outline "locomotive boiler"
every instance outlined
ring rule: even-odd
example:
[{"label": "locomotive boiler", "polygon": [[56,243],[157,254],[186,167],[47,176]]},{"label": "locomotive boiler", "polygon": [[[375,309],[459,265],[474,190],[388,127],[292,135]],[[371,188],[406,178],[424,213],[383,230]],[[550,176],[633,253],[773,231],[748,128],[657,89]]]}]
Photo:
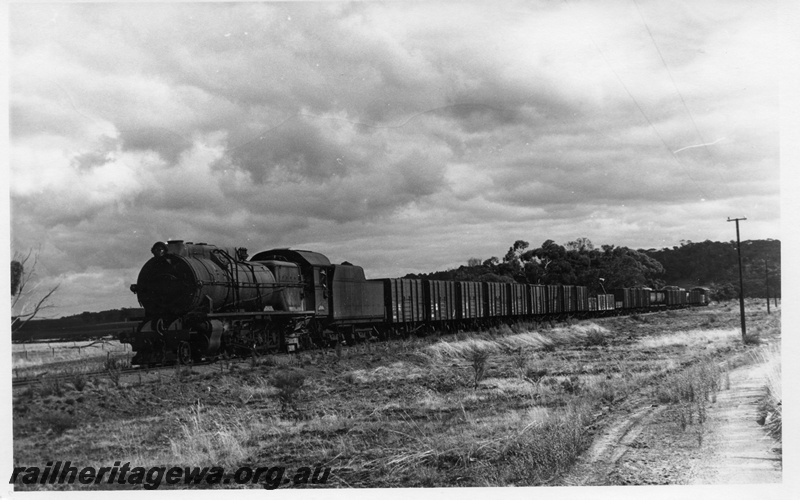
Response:
[{"label": "locomotive boiler", "polygon": [[141,269],[136,284],[130,286],[145,311],[145,317],[136,334],[124,336],[121,340],[130,344],[136,353],[133,364],[148,364],[178,361],[185,363],[226,352],[256,352],[268,349],[291,351],[298,347],[301,332],[315,312],[306,310],[304,283],[299,264],[282,259],[248,261],[246,248],[221,248],[202,243],[186,243],[182,241],[156,242],[151,249],[152,256]]}]

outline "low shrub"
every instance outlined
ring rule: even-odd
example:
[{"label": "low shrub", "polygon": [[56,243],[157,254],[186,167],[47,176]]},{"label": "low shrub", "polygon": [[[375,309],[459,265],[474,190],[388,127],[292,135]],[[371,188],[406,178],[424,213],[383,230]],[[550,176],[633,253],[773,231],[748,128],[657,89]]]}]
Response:
[{"label": "low shrub", "polygon": [[592,329],[587,333],[585,342],[587,346],[601,346],[605,345],[607,340],[605,335],[602,330],[595,328],[597,329]]},{"label": "low shrub", "polygon": [[52,430],[56,436],[61,436],[66,430],[77,427],[77,421],[75,416],[66,413],[58,412],[53,412],[51,413],[45,413],[39,416],[39,421],[43,428]]},{"label": "low shrub", "polygon": [[71,376],[71,381],[76,391],[81,393],[86,386],[88,379],[83,372],[78,371],[78,372],[73,373],[72,378]]},{"label": "low shrub", "polygon": [[130,358],[108,357],[104,363],[104,370],[114,384],[114,385],[119,386],[122,372],[130,367]]},{"label": "low shrub", "polygon": [[571,375],[571,376],[560,381],[560,385],[564,392],[571,394],[579,393],[581,387],[580,378],[576,375]]},{"label": "low shrub", "polygon": [[305,382],[305,377],[302,373],[294,371],[284,371],[276,373],[273,377],[272,384],[278,391],[278,397],[283,411],[288,411],[290,408],[296,410],[296,399]]},{"label": "low shrub", "polygon": [[743,343],[746,345],[761,345],[762,341],[758,333],[748,333],[743,336]]},{"label": "low shrub", "polygon": [[488,361],[490,354],[490,349],[478,344],[471,344],[462,353],[463,358],[470,363],[473,369],[474,375],[473,388],[477,389],[479,383],[483,378],[485,374],[486,362]]},{"label": "low shrub", "polygon": [[548,370],[543,368],[528,368],[525,374],[525,377],[535,383],[537,383],[548,374]]},{"label": "low shrub", "polygon": [[63,396],[64,392],[64,389],[59,379],[55,377],[46,377],[41,379],[39,389],[39,395],[44,398],[50,396]]}]

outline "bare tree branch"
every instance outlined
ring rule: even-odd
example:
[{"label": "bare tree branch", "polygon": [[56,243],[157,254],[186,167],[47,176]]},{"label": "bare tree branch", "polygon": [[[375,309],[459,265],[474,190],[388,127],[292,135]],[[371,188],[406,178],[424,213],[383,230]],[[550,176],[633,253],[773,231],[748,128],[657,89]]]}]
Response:
[{"label": "bare tree branch", "polygon": [[61,283],[57,284],[38,300],[32,310],[12,318],[12,331],[17,331],[30,321],[36,317],[41,310],[51,307],[51,305],[45,304],[52,294],[56,292]]},{"label": "bare tree branch", "polygon": [[[15,295],[12,296],[11,303],[12,316],[11,321],[11,326],[12,332],[17,331],[47,308],[53,307],[48,301],[61,285],[58,283],[47,291],[37,299],[36,296],[41,283],[33,281],[38,260],[38,253],[31,250],[24,257],[20,258],[15,257],[14,261],[19,262],[22,269]],[[34,261],[28,269],[26,265],[32,256]],[[16,315],[13,311],[17,311]]]}]

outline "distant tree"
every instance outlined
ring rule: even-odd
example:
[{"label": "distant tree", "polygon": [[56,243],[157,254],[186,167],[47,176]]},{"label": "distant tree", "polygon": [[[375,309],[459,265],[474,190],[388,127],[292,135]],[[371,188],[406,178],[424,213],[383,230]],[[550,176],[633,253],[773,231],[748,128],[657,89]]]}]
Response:
[{"label": "distant tree", "polygon": [[565,245],[567,249],[576,251],[581,252],[587,252],[593,250],[594,246],[588,238],[584,237],[580,237],[575,240],[569,242]]},{"label": "distant tree", "polygon": [[738,297],[738,287],[736,287],[730,283],[726,283],[721,285],[712,287],[711,290],[711,299],[717,301],[729,300]]},{"label": "distant tree", "polygon": [[599,260],[600,276],[605,279],[605,289],[612,289],[639,286],[657,286],[657,279],[665,272],[661,263],[645,254],[626,247],[615,247],[611,245],[604,245],[602,254]]},{"label": "distant tree", "polygon": [[547,239],[541,247],[522,253],[520,259],[524,266],[524,281],[529,283],[548,284],[561,284],[587,286],[592,293],[602,291],[601,278],[606,289],[644,285],[654,286],[659,283],[658,278],[663,271],[661,264],[644,254],[628,248],[605,245],[599,250],[586,238],[579,238],[575,241],[568,243],[567,248]]},{"label": "distant tree", "polygon": [[516,240],[503,258],[503,262],[497,266],[497,272],[502,275],[510,278],[514,281],[525,281],[524,270],[524,264],[521,257],[529,246],[528,242],[521,240]]},{"label": "distant tree", "polygon": [[515,281],[512,277],[508,276],[499,275],[490,272],[479,276],[477,280],[483,282],[496,282],[511,283],[515,283]]},{"label": "distant tree", "polygon": [[[525,257],[536,263],[537,266],[526,266],[526,276],[529,282],[545,284],[553,284],[557,283],[572,284],[574,280],[572,269],[570,263],[567,259],[567,253],[565,248],[548,239],[544,242],[540,248],[534,250],[530,253],[526,253]],[[532,275],[536,277],[537,281],[531,281]]]},{"label": "distant tree", "polygon": [[489,267],[498,265],[501,261],[495,256],[493,256],[483,262],[483,265]]},{"label": "distant tree", "polygon": [[11,279],[12,283],[11,308],[11,328],[13,333],[35,318],[44,310],[51,306],[48,302],[59,287],[60,283],[43,291],[39,290],[41,283],[36,281],[35,272],[38,261],[38,253],[31,251],[23,257],[17,254],[11,262]]},{"label": "distant tree", "polygon": [[475,267],[479,266],[483,263],[482,262],[480,258],[473,257],[468,259],[467,266],[470,267]]},{"label": "distant tree", "polygon": [[529,243],[525,241],[521,240],[517,240],[509,249],[503,259],[503,262],[518,265],[520,264],[520,257],[524,250],[529,247]]},{"label": "distant tree", "polygon": [[21,262],[16,260],[11,260],[11,296],[13,297],[17,295],[22,278],[24,270],[24,266]]}]

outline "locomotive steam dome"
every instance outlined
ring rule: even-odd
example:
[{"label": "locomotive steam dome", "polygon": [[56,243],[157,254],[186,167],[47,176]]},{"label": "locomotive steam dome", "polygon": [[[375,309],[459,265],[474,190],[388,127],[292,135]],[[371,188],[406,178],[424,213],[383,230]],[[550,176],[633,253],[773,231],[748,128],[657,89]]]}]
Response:
[{"label": "locomotive steam dome", "polygon": [[167,243],[158,242],[150,249],[154,256],[145,263],[139,274],[135,289],[140,303],[149,317],[164,316],[178,316],[198,309],[215,310],[230,306],[253,306],[269,303],[269,294],[265,294],[264,286],[275,283],[275,278],[264,265],[246,263],[236,260],[235,256],[240,253],[232,249],[221,249],[212,245],[185,243],[181,241],[171,241]]}]

